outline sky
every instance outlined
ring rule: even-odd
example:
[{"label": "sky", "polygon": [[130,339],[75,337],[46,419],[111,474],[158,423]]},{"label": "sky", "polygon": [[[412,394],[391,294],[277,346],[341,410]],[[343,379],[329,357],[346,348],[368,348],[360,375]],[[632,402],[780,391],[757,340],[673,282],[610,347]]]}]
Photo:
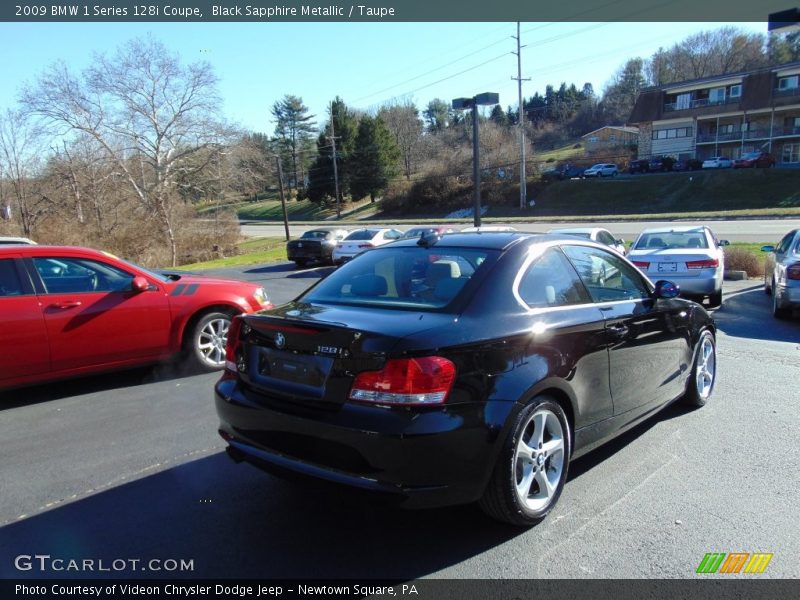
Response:
[{"label": "sky", "polygon": [[[247,129],[271,134],[275,127],[269,108],[287,93],[301,97],[321,126],[327,119],[327,104],[339,95],[350,108],[371,111],[388,102],[412,100],[421,111],[434,97],[446,100],[488,92],[499,93],[502,108],[518,105],[516,55],[516,23],[25,23],[0,23],[0,48],[4,51],[0,66],[0,109],[13,108],[21,88],[56,60],[63,60],[77,72],[89,65],[95,53],[112,53],[128,39],[151,35],[178,54],[183,62],[208,61],[217,75],[225,117]],[[561,23],[521,23],[522,70],[524,98],[544,91],[546,84],[574,83],[579,89],[588,81],[598,94],[629,57],[648,57],[661,47],[667,48],[694,33],[728,25],[723,23]],[[753,32],[766,33],[766,23],[737,23],[733,25]]]}]

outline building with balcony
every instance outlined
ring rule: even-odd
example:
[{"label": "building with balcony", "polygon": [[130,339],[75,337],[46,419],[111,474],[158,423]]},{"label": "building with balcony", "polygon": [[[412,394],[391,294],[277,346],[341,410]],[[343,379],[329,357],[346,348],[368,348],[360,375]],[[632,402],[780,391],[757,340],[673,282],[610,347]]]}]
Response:
[{"label": "building with balcony", "polygon": [[762,150],[772,153],[779,164],[800,166],[800,61],[779,66],[646,88],[641,91],[634,106],[629,122],[639,127],[639,158],[664,155],[682,159],[696,158],[702,160],[714,156],[737,158],[747,152]]}]

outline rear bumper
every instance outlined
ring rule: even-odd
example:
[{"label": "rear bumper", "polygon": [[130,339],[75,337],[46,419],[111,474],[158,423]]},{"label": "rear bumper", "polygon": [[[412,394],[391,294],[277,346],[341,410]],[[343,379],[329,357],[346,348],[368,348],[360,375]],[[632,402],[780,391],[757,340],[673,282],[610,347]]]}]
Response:
[{"label": "rear bumper", "polygon": [[776,300],[780,308],[793,308],[800,307],[800,285],[784,286],[786,285],[777,285],[773,293],[776,294]]},{"label": "rear bumper", "polygon": [[243,460],[269,472],[315,479],[379,493],[408,508],[431,507],[472,502],[480,498],[493,469],[510,415],[517,410],[515,402],[494,402],[451,405],[415,410],[345,404],[335,408],[313,408],[299,404],[294,405],[246,392],[235,380],[220,381],[215,388],[215,402],[220,421],[220,433],[230,444],[229,454],[236,460]]},{"label": "rear bumper", "polygon": [[288,249],[287,254],[288,260],[293,261],[298,260],[313,260],[326,261],[331,260],[331,254],[320,250],[290,249]]},{"label": "rear bumper", "polygon": [[681,295],[709,295],[721,291],[722,287],[722,273],[715,274],[714,276],[684,276],[674,273],[647,273],[648,277],[654,282],[660,280],[667,280],[677,284],[680,288]]}]

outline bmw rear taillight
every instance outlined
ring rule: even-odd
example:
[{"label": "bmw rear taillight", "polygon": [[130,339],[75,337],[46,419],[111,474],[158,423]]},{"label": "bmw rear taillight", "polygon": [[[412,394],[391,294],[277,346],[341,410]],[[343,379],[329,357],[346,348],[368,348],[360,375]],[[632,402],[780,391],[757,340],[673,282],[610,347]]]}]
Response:
[{"label": "bmw rear taillight", "polygon": [[228,379],[235,378],[239,370],[239,366],[242,360],[241,350],[242,346],[241,338],[242,316],[235,316],[232,320],[227,333],[226,348],[226,357],[224,371],[221,379]]},{"label": "bmw rear taillight", "polygon": [[705,259],[707,260],[687,261],[686,264],[687,269],[693,269],[716,268],[719,266],[719,261],[716,259]]},{"label": "bmw rear taillight", "polygon": [[359,249],[368,248],[373,248],[374,246],[374,244],[370,243],[365,243],[363,244],[359,244],[358,247]]},{"label": "bmw rear taillight", "polygon": [[454,383],[456,372],[455,364],[444,357],[433,356],[407,359],[389,359],[381,370],[361,372],[357,375],[350,392],[349,398],[354,401],[377,404],[392,405],[428,405],[444,403]]},{"label": "bmw rear taillight", "polygon": [[787,267],[786,271],[786,275],[787,279],[794,280],[800,280],[800,263],[795,263]]},{"label": "bmw rear taillight", "polygon": [[635,261],[635,260],[631,262],[636,266],[636,267],[645,269],[649,268],[650,263],[645,261]]}]

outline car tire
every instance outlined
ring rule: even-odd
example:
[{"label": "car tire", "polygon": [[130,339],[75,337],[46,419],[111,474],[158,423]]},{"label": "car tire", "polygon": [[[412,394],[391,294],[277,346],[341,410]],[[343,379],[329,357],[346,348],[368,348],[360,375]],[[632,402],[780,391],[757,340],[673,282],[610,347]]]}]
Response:
[{"label": "car tire", "polygon": [[775,290],[775,282],[773,277],[772,284],[772,312],[774,317],[781,320],[788,319],[791,315],[791,309],[780,306],[779,301],[778,295]]},{"label": "car tire", "polygon": [[567,476],[572,438],[568,420],[560,404],[548,396],[536,397],[520,411],[504,443],[490,480],[479,503],[482,510],[492,518],[513,525],[529,527],[543,520],[556,504],[563,490]]},{"label": "car tire", "polygon": [[308,262],[306,259],[297,259],[294,261],[297,268],[305,268]]},{"label": "car tire", "polygon": [[716,347],[714,335],[709,330],[703,330],[695,348],[692,368],[686,391],[682,399],[683,404],[689,406],[697,408],[704,406],[712,394],[716,378]]},{"label": "car tire", "polygon": [[201,371],[210,372],[223,369],[225,361],[225,344],[227,340],[227,333],[232,320],[232,313],[214,311],[202,314],[199,318],[189,329],[184,341],[184,351],[190,364]]},{"label": "car tire", "polygon": [[708,304],[710,308],[718,308],[722,303],[722,289],[713,293],[709,297]]}]

